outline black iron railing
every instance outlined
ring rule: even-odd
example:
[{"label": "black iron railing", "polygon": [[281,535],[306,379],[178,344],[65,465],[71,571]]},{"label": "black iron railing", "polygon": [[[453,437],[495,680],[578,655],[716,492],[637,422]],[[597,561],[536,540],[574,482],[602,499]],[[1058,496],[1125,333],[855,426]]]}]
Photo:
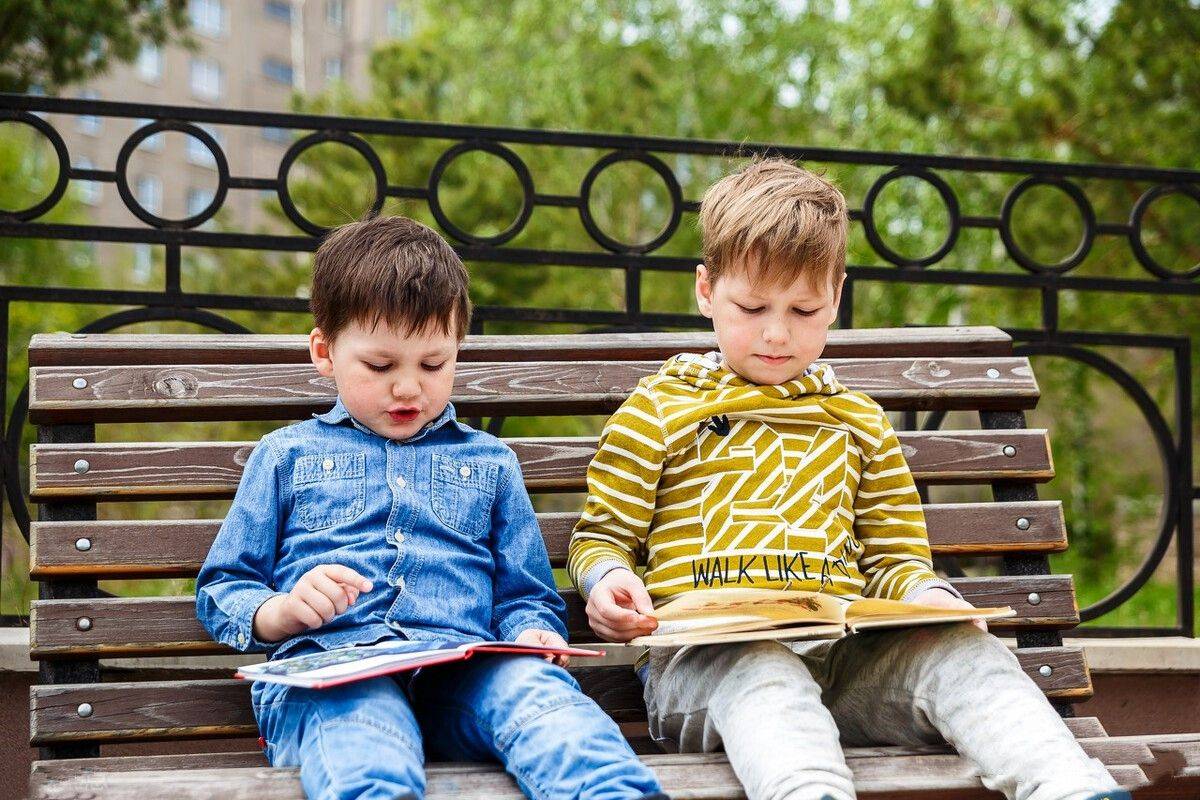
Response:
[{"label": "black iron railing", "polygon": [[[26,209],[0,210],[0,236],[158,245],[165,251],[165,281],[158,292],[0,285],[0,342],[8,353],[8,310],[13,302],[93,304],[136,307],[93,321],[83,331],[102,332],[149,320],[183,320],[226,333],[246,330],[220,310],[306,311],[308,302],[299,298],[185,292],[181,285],[181,254],[185,248],[229,248],[271,251],[313,251],[325,229],[305,216],[294,202],[287,178],[303,152],[326,141],[350,146],[365,159],[375,183],[371,211],[378,211],[388,197],[423,201],[465,260],[509,264],[571,266],[622,270],[625,276],[623,310],[483,306],[477,309],[472,330],[482,332],[493,322],[570,323],[626,330],[697,326],[705,322],[696,315],[647,311],[642,308],[642,275],[648,271],[691,272],[697,259],[654,254],[676,233],[685,215],[698,211],[698,201],[685,198],[677,175],[664,159],[673,155],[708,157],[773,153],[816,163],[890,168],[873,182],[851,215],[882,264],[850,264],[843,294],[839,325],[852,328],[854,285],[865,282],[997,287],[1039,290],[1041,328],[1005,328],[1017,341],[1017,354],[1062,356],[1096,370],[1118,383],[1145,418],[1165,467],[1164,501],[1155,542],[1135,573],[1110,595],[1080,612],[1085,622],[1106,613],[1132,597],[1152,576],[1174,543],[1178,605],[1175,627],[1081,628],[1080,634],[1194,634],[1193,502],[1200,494],[1192,479],[1191,340],[1186,336],[1061,330],[1058,305],[1063,292],[1108,292],[1195,297],[1200,293],[1200,265],[1178,273],[1157,261],[1143,239],[1147,211],[1163,197],[1179,193],[1200,202],[1200,171],[796,147],[773,144],[658,138],[61,99],[0,94],[0,120],[30,125],[48,140],[58,159],[59,175],[48,196]],[[129,187],[130,156],[149,136],[171,130],[195,138],[210,152],[219,181],[208,206],[183,219],[167,219],[142,206]],[[438,191],[450,163],[472,150],[489,153],[509,164],[521,187],[521,207],[511,225],[492,236],[461,229],[443,210]],[[603,170],[626,160],[646,165],[663,181],[669,205],[663,230],[643,242],[623,242],[604,232],[591,212],[591,192]],[[923,181],[941,198],[949,222],[946,237],[932,253],[918,257],[898,252],[883,237],[876,202],[886,185],[903,177]],[[1076,250],[1056,263],[1044,263],[1022,248],[1014,233],[1014,207],[1025,194],[1042,185],[1063,191],[1078,213],[1083,232]],[[66,143],[45,114],[149,120],[124,140],[112,169],[72,167]],[[288,130],[295,135],[272,178],[232,174],[222,146],[202,124]],[[134,227],[38,222],[64,195],[71,181],[114,183],[123,204],[145,225]],[[235,191],[273,192],[299,234],[268,234],[200,229]],[[605,151],[587,170],[577,194],[539,193],[533,173],[511,145]],[[509,246],[540,206],[576,209],[581,226],[598,250],[556,250]],[[394,185],[368,137],[448,141],[424,185]],[[1172,359],[1174,430],[1146,389],[1125,368],[1095,349],[1110,346],[1161,351]],[[966,229],[994,230],[1010,265],[1006,270],[928,269],[952,253]],[[974,173],[1015,178],[995,214],[965,214],[946,175]],[[27,538],[29,517],[16,468],[27,400],[21,392],[5,428],[3,468],[7,501]],[[1142,273],[1128,278],[1085,275],[1078,269],[1101,238],[1123,240]],[[1124,220],[1100,220],[1082,183],[1141,187]],[[926,430],[939,427],[943,415],[931,414],[921,423]],[[7,387],[0,385],[0,401],[6,405]],[[917,425],[915,412],[905,420],[909,428]]]}]

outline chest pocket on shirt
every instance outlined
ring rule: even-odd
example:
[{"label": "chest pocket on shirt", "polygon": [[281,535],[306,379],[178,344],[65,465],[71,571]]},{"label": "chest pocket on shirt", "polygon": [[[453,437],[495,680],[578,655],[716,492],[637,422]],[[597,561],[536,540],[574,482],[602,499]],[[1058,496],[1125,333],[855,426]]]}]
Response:
[{"label": "chest pocket on shirt", "polygon": [[432,508],[436,517],[449,528],[471,537],[479,537],[488,531],[491,518],[491,508],[495,495],[499,469],[499,464],[477,461],[453,459],[433,453],[432,458]]},{"label": "chest pocket on shirt", "polygon": [[353,521],[363,512],[365,505],[365,453],[332,453],[303,456],[296,460],[293,472],[293,484],[296,514],[306,528],[314,531]]}]

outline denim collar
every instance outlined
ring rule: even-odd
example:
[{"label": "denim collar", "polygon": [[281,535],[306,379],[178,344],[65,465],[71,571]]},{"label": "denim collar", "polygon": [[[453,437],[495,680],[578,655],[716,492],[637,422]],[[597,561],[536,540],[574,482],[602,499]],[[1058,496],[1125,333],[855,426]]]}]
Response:
[{"label": "denim collar", "polygon": [[[328,412],[321,414],[312,414],[313,418],[331,425],[337,425],[349,420],[353,426],[365,434],[373,436],[380,436],[376,432],[364,425],[352,416],[345,407],[339,394],[334,405]],[[415,442],[430,433],[447,424],[452,424],[461,429],[466,429],[464,425],[457,421],[455,410],[452,403],[447,403],[446,407],[438,417],[428,422],[425,426],[412,436],[405,439],[395,441],[410,442]]]}]

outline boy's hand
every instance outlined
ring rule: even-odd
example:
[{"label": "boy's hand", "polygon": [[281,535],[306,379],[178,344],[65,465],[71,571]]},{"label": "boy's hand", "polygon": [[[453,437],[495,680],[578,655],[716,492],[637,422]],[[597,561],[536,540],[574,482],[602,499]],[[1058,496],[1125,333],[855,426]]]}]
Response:
[{"label": "boy's hand", "polygon": [[605,574],[591,590],[586,607],[586,611],[591,629],[604,640],[616,642],[627,642],[636,637],[652,633],[659,626],[653,615],[653,605],[643,582],[634,572],[626,568],[616,568]]},{"label": "boy's hand", "polygon": [[[527,629],[516,637],[515,642],[522,644],[565,648],[569,645],[557,632],[539,629]],[[564,668],[569,665],[570,657],[565,655],[546,654],[542,658]]]},{"label": "boy's hand", "polygon": [[373,587],[372,582],[350,568],[335,564],[317,565],[304,574],[288,594],[272,597],[261,605],[255,615],[253,623],[254,636],[262,641],[273,642],[319,627],[329,622],[355,602],[361,592],[370,592]]},{"label": "boy's hand", "polygon": [[[974,607],[970,602],[960,599],[940,588],[934,587],[921,592],[908,602],[917,605],[921,605],[952,609],[969,609]],[[985,620],[976,619],[970,622],[982,631],[987,632],[987,625]]]}]

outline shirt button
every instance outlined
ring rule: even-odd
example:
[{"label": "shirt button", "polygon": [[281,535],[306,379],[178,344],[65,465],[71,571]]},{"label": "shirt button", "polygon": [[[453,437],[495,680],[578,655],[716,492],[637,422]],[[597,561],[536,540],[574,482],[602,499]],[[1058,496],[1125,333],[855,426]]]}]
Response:
[{"label": "shirt button", "polygon": [[462,466],[459,471],[460,475],[464,478],[470,477],[471,473],[470,468],[466,466]]},{"label": "shirt button", "polygon": [[328,458],[323,461],[322,467],[326,471],[331,471],[334,467],[334,461]]},{"label": "shirt button", "polygon": [[239,633],[237,639],[237,640],[240,645],[244,645],[246,642],[246,637],[244,633]]},{"label": "shirt button", "polygon": [[397,577],[396,587],[399,592],[403,592],[405,589],[405,582],[403,576]]},{"label": "shirt button", "polygon": [[401,476],[397,476],[396,481],[397,486],[401,489],[403,489],[406,487],[406,483],[405,479]]},{"label": "shirt button", "polygon": [[394,537],[394,541],[398,544],[402,543],[406,537],[401,533],[397,532]]}]

